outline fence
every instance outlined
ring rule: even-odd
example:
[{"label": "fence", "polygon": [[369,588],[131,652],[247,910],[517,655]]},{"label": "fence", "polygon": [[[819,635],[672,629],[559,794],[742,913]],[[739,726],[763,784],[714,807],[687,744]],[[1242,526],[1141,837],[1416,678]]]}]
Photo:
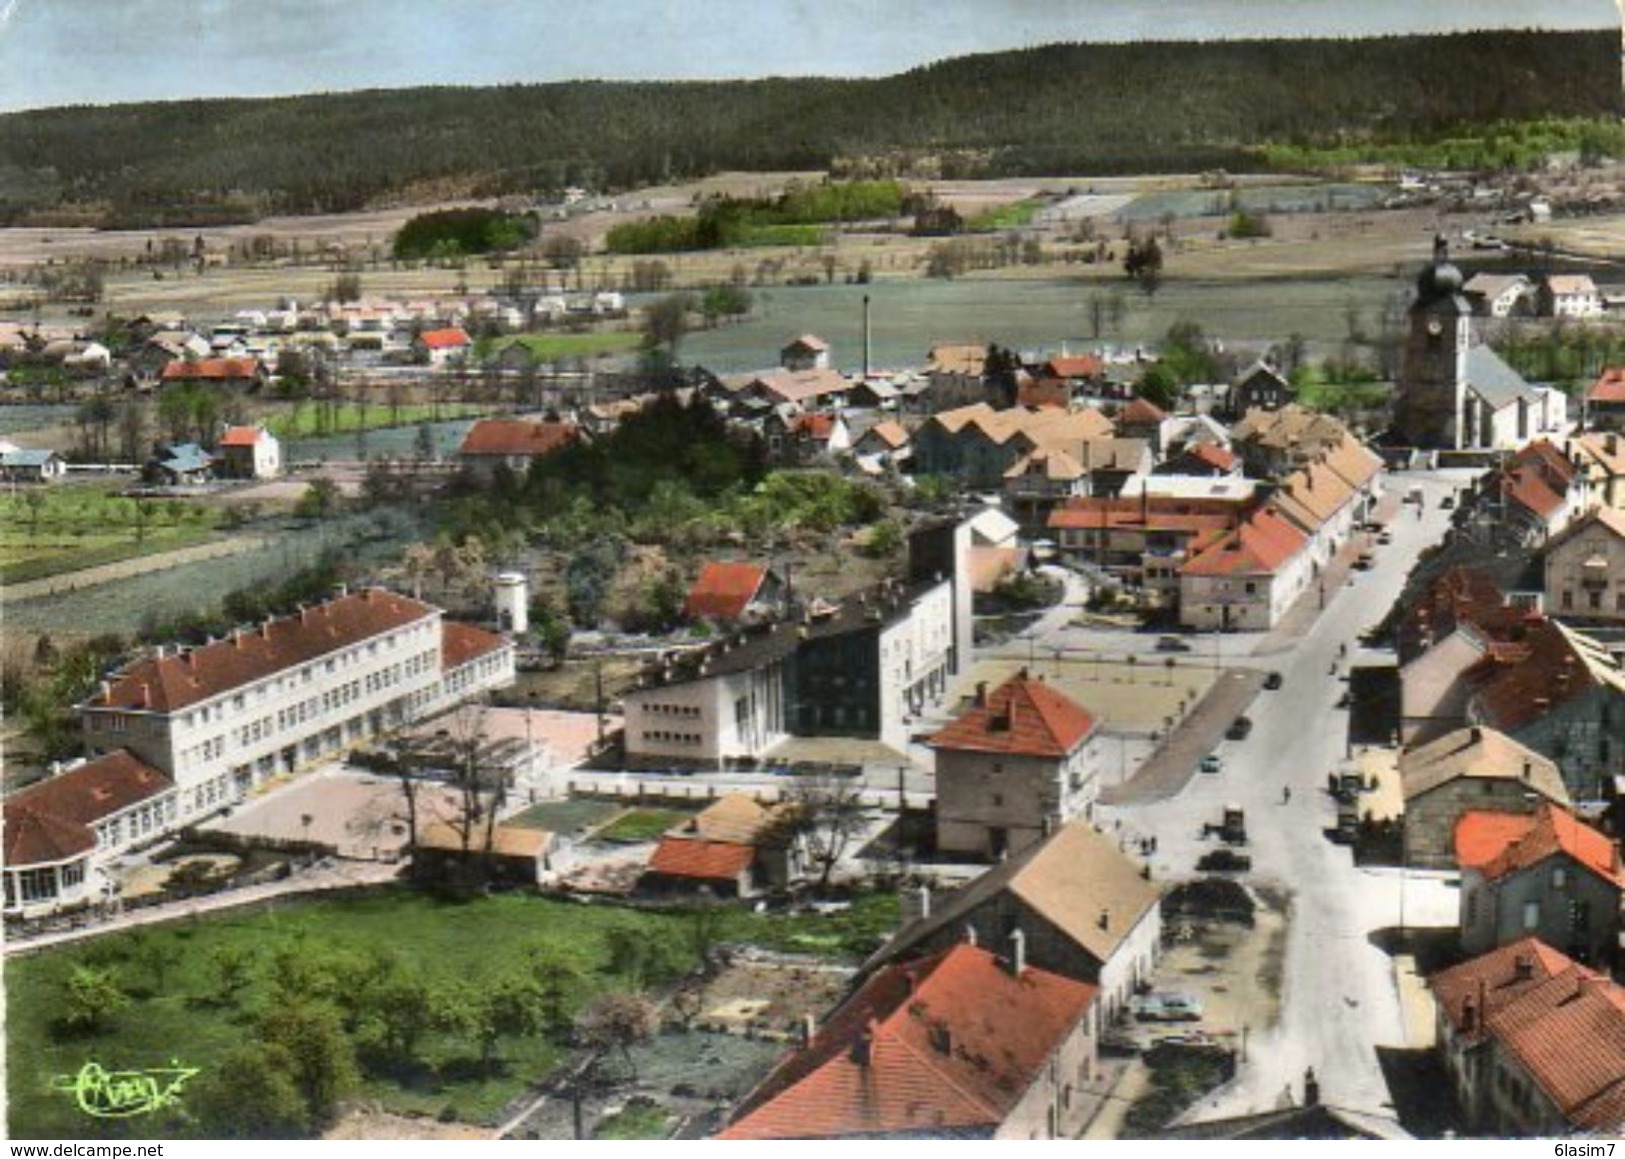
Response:
[{"label": "fence", "polygon": [[[647,805],[652,804],[699,805],[708,804],[725,795],[740,793],[749,795],[761,805],[771,805],[793,801],[798,797],[794,784],[779,785],[698,783],[684,780],[625,780],[618,776],[607,778],[586,778],[577,776],[566,783],[566,795],[572,797],[581,797]],[[853,793],[856,803],[867,808],[918,810],[930,809],[935,799],[934,793],[905,791],[901,793],[895,788],[857,788]]]}]

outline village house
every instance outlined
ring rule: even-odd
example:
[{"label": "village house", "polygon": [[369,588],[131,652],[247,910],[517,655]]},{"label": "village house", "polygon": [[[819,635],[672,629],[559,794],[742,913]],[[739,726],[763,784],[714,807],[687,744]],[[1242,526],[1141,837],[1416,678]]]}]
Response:
[{"label": "village house", "polygon": [[1602,317],[1606,312],[1601,294],[1589,274],[1567,275],[1552,274],[1547,276],[1540,285],[1537,294],[1539,314],[1544,317],[1585,320]]},{"label": "village house", "polygon": [[288,617],[272,618],[197,648],[163,646],[118,670],[78,707],[87,747],[105,752],[125,747],[173,781],[182,825],[240,800],[256,786],[395,727],[422,718],[476,692],[513,682],[515,646],[506,638],[465,625],[443,623],[440,609],[379,588],[344,593]]},{"label": "village house", "polygon": [[571,423],[552,421],[533,421],[514,419],[480,419],[471,426],[458,450],[458,462],[476,478],[484,482],[492,481],[499,467],[504,467],[522,476],[535,460],[557,452],[583,438],[580,428]]},{"label": "village house", "polygon": [[29,449],[12,447],[0,452],[0,477],[10,482],[47,483],[61,478],[67,473],[66,461],[57,452],[46,449]]},{"label": "village house", "polygon": [[1231,386],[1225,397],[1225,413],[1234,418],[1240,418],[1256,410],[1268,412],[1278,411],[1297,402],[1298,391],[1270,365],[1259,360],[1243,371]]},{"label": "village house", "polygon": [[849,425],[839,412],[797,413],[794,408],[787,405],[778,408],[763,421],[762,430],[771,458],[778,462],[793,465],[801,465],[844,454],[851,449],[852,439]]},{"label": "village house", "polygon": [[928,390],[932,397],[951,401],[956,404],[967,398],[981,398],[984,387],[988,347],[983,344],[939,344],[929,349],[925,373]]},{"label": "village house", "polygon": [[684,617],[693,620],[708,620],[721,623],[751,619],[769,619],[782,612],[787,592],[784,582],[774,569],[745,562],[711,561],[704,565],[688,593],[684,607]]},{"label": "village house", "polygon": [[1520,528],[1526,544],[1538,546],[1563,529],[1586,505],[1586,475],[1559,449],[1547,439],[1537,439],[1525,445],[1508,458],[1494,471],[1482,477],[1479,484],[1499,505],[1499,513],[1506,524]]},{"label": "village house", "polygon": [[417,357],[431,367],[440,367],[465,361],[472,349],[472,340],[466,331],[460,327],[424,330],[413,342],[413,351]]},{"label": "village house", "polygon": [[1584,396],[1584,416],[1586,425],[1594,430],[1617,432],[1625,431],[1625,367],[1605,367]]},{"label": "village house", "polygon": [[207,482],[213,475],[214,457],[194,443],[166,443],[160,445],[153,456],[143,467],[143,478],[146,482],[167,486],[193,486]]},{"label": "village house", "polygon": [[1048,359],[1038,368],[1037,378],[1064,382],[1071,395],[1094,395],[1103,382],[1105,374],[1105,364],[1099,356],[1094,354],[1074,355],[1064,353]]},{"label": "village house", "polygon": [[1613,778],[1625,773],[1625,742],[1621,741],[1621,726],[1625,721],[1625,667],[1599,643],[1551,619],[1526,617],[1521,633],[1503,646],[1494,648],[1461,675],[1467,687],[1466,723],[1493,726],[1558,763],[1571,796],[1579,801],[1602,801]]},{"label": "village house", "polygon": [[1548,543],[1545,555],[1545,606],[1564,616],[1605,623],[1625,623],[1625,511],[1599,506]]},{"label": "village house", "polygon": [[102,869],[125,850],[152,841],[173,828],[178,813],[174,781],[127,750],[119,749],[98,758],[53,771],[51,776],[7,797],[4,802],[4,899],[6,916],[30,917],[78,907],[104,899],[110,884]]},{"label": "village house", "polygon": [[1436,1003],[1436,1047],[1470,1131],[1502,1137],[1563,1137],[1575,1134],[1610,1136],[1625,1132],[1625,992],[1602,973],[1585,968],[1534,937],[1526,937],[1438,973],[1429,981]]},{"label": "village house", "polygon": [[1407,612],[1398,626],[1396,644],[1401,687],[1400,741],[1411,746],[1431,740],[1466,724],[1469,689],[1462,676],[1499,644],[1510,644],[1523,635],[1529,615],[1522,609],[1511,605],[1493,577],[1481,569],[1457,567],[1440,574]]},{"label": "village house", "polygon": [[938,851],[998,859],[1039,842],[1069,820],[1090,816],[1098,793],[1102,759],[1099,720],[1069,697],[1023,670],[990,692],[980,683],[971,706],[927,741],[936,754],[936,834]]},{"label": "village house", "polygon": [[1231,450],[1240,456],[1248,475],[1257,478],[1279,478],[1343,444],[1350,437],[1347,430],[1336,418],[1293,404],[1289,404],[1275,410],[1255,409],[1247,412],[1230,430]]},{"label": "village house", "polygon": [[1256,510],[1232,530],[1227,530],[1178,567],[1180,625],[1200,630],[1268,630],[1276,626],[1295,601],[1308,590],[1317,572],[1309,538],[1270,507]]},{"label": "village house", "polygon": [[1584,491],[1591,503],[1625,513],[1625,442],[1615,430],[1585,434],[1568,441],[1567,447],[1570,458],[1584,477]]},{"label": "village house", "polygon": [[1047,1139],[1076,1137],[1086,1125],[1082,1088],[1095,1080],[1098,1038],[1094,987],[1028,964],[1019,933],[1003,948],[963,943],[918,960],[883,967],[841,1005],[738,1106],[720,1139],[948,1138]]},{"label": "village house", "polygon": [[1529,814],[1542,799],[1565,807],[1571,802],[1556,763],[1493,729],[1472,726],[1401,751],[1398,762],[1404,802],[1403,831],[1404,864],[1435,869],[1455,868],[1456,822],[1468,811]]},{"label": "village house", "polygon": [[549,866],[549,855],[555,846],[555,835],[543,830],[498,823],[489,829],[483,824],[473,823],[465,834],[461,828],[443,820],[436,820],[424,826],[414,846],[411,869],[414,877],[426,881],[462,881],[467,863],[478,861],[482,868],[481,879],[491,884],[535,889]]},{"label": "village house", "polygon": [[264,426],[234,426],[225,430],[217,443],[215,457],[217,472],[225,477],[244,479],[262,479],[274,477],[280,473],[282,464],[280,442]]},{"label": "village house", "polygon": [[831,350],[828,343],[815,335],[803,333],[780,350],[780,364],[783,369],[792,372],[830,369]]},{"label": "village house", "polygon": [[1116,841],[1083,822],[1071,822],[948,894],[923,889],[903,893],[904,924],[865,966],[865,970],[947,948],[973,930],[980,945],[1006,946],[1017,929],[1023,931],[1028,959],[1042,969],[1099,987],[1101,1026],[1108,1026],[1125,1016],[1135,993],[1152,979],[1162,943],[1161,889],[1150,880],[1147,868],[1120,850]]},{"label": "village house", "polygon": [[1240,522],[1245,508],[1228,499],[1168,499],[1142,493],[1134,497],[1109,499],[1073,498],[1051,512],[1047,524],[1064,559],[1101,569],[1123,583],[1138,587],[1170,607],[1177,603],[1180,589],[1179,570],[1186,560]]},{"label": "village house", "polygon": [[270,375],[263,361],[252,357],[233,357],[229,358],[178,359],[167,362],[161,373],[161,386],[166,388],[185,385],[194,385],[241,392],[257,391],[268,383]]},{"label": "village house", "polygon": [[1226,447],[1213,443],[1197,443],[1183,447],[1153,468],[1153,475],[1216,478],[1240,478],[1242,474],[1242,464],[1240,458]]},{"label": "village house", "polygon": [[1001,487],[1006,472],[1025,456],[1038,449],[1063,450],[1082,463],[1084,443],[1113,435],[1113,424],[1098,411],[1027,410],[1019,407],[999,411],[984,402],[933,415],[916,433],[913,441],[915,474],[949,476],[970,488],[991,489]]},{"label": "village house", "polygon": [[1369,519],[1378,499],[1383,466],[1381,458],[1358,442],[1352,435],[1347,435],[1282,479],[1269,498],[1267,506],[1308,538],[1315,574],[1328,565],[1356,530]]},{"label": "village house", "polygon": [[901,424],[892,420],[883,420],[872,425],[854,440],[851,450],[860,468],[877,473],[900,468],[912,459],[911,436]]},{"label": "village house", "polygon": [[728,377],[724,381],[733,403],[747,409],[767,410],[775,407],[790,406],[800,411],[811,411],[841,409],[846,404],[851,385],[838,371],[826,368],[795,371],[777,369],[755,374]]},{"label": "village house", "polygon": [[1479,316],[1494,318],[1507,318],[1524,312],[1529,307],[1532,295],[1532,285],[1527,276],[1520,274],[1498,274],[1481,272],[1468,279],[1463,286],[1463,292]]},{"label": "village house", "polygon": [[806,869],[805,848],[796,833],[796,805],[763,805],[747,793],[726,793],[691,818],[673,827],[661,838],[640,881],[640,887],[652,890],[689,890],[709,887],[717,897],[750,898],[764,889],[782,888],[801,877]]},{"label": "village house", "polygon": [[1616,842],[1581,821],[1566,809],[1543,800],[1532,814],[1468,811],[1459,818],[1454,835],[1456,858],[1461,870],[1460,928],[1463,951],[1474,955],[1532,935],[1581,962],[1608,970],[1615,962],[1621,925],[1620,902],[1625,883]]}]

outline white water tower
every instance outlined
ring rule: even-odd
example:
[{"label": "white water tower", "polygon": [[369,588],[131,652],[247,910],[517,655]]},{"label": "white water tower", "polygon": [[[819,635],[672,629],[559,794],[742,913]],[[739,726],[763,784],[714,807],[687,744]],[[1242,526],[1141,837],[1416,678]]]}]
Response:
[{"label": "white water tower", "polygon": [[528,581],[522,573],[504,572],[496,576],[494,583],[494,599],[497,624],[501,630],[516,635],[528,631]]}]

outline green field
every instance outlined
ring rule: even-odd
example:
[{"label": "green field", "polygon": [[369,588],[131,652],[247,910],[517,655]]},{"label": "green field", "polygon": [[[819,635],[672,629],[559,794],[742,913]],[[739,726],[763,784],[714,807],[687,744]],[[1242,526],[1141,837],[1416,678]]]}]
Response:
[{"label": "green field", "polygon": [[481,340],[476,347],[476,355],[482,358],[515,344],[525,346],[540,363],[576,357],[591,357],[628,351],[638,348],[643,342],[641,334],[630,331],[605,331],[585,333],[562,333],[544,332],[520,335],[498,340]]},{"label": "green field", "polygon": [[484,412],[490,408],[465,403],[415,404],[395,406],[346,402],[331,408],[322,407],[312,401],[291,404],[285,409],[263,419],[268,430],[282,440],[345,434],[456,418]]},{"label": "green field", "polygon": [[[205,1106],[223,1060],[252,1037],[256,1021],[276,999],[272,978],[278,959],[364,961],[381,952],[402,971],[422,976],[433,993],[460,986],[471,989],[523,972],[534,949],[577,963],[587,979],[573,1006],[593,991],[632,984],[625,974],[625,941],[649,947],[667,973],[694,967],[694,915],[570,903],[511,893],[451,903],[399,888],[349,898],[285,902],[272,909],[165,925],[138,935],[123,933],[6,962],[9,1122],[12,1138],[210,1136],[211,1124],[158,1115],[124,1120],[86,1118],[53,1081],[94,1061],[110,1071],[179,1065],[199,1068],[186,1105]],[[463,1121],[494,1123],[506,1105],[561,1060],[565,1047],[542,1034],[500,1037],[490,1067],[482,1067],[474,1044],[433,1031],[423,1037],[411,1065],[364,1065],[361,1097],[398,1112],[454,1115]],[[868,955],[897,923],[895,894],[860,897],[847,911],[826,916],[757,914],[733,907],[717,911],[717,938],[854,960]],[[72,1034],[59,1027],[67,977],[79,963],[111,969],[133,1003],[98,1032]],[[232,999],[223,998],[211,962],[227,945],[247,952],[250,963],[246,986]],[[611,946],[618,937],[624,947],[613,961]]]},{"label": "green field", "polygon": [[0,581],[15,584],[197,544],[213,537],[220,513],[205,506],[178,501],[126,499],[110,493],[120,483],[93,486],[55,485],[20,488],[0,498]]},{"label": "green field", "polygon": [[973,216],[966,223],[966,227],[973,232],[993,232],[1024,227],[1030,225],[1035,214],[1044,203],[1035,197],[1006,204]]},{"label": "green field", "polygon": [[620,843],[636,843],[657,840],[669,830],[691,818],[695,814],[686,811],[667,809],[642,808],[627,811],[595,835],[598,839]]}]

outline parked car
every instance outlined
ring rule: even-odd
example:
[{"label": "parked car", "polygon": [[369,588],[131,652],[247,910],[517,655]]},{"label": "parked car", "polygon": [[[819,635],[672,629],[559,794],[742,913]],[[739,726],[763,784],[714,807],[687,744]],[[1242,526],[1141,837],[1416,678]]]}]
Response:
[{"label": "parked car", "polygon": [[1385,530],[1378,533],[1376,540],[1377,544],[1382,545],[1388,545],[1392,543],[1392,534]]},{"label": "parked car", "polygon": [[1282,687],[1284,680],[1282,673],[1278,671],[1270,671],[1266,676],[1262,686],[1268,690],[1276,690]]},{"label": "parked car", "polygon": [[1447,510],[1453,509],[1456,504],[1455,497],[1447,493],[1441,500],[1439,505],[1440,509]]},{"label": "parked car", "polygon": [[1199,1000],[1189,995],[1167,992],[1139,996],[1133,1002],[1133,1011],[1137,1020],[1172,1022],[1201,1020],[1203,1008]]},{"label": "parked car", "polygon": [[1370,570],[1374,565],[1374,558],[1370,552],[1363,552],[1352,562],[1352,567],[1357,570]]},{"label": "parked car", "polygon": [[1156,643],[1156,652],[1192,652],[1191,646],[1183,640],[1175,636],[1162,636]]},{"label": "parked car", "polygon": [[1196,862],[1196,867],[1199,872],[1245,872],[1251,869],[1251,856],[1237,853],[1229,848],[1217,848],[1206,853]]},{"label": "parked car", "polygon": [[1239,716],[1227,730],[1225,735],[1229,739],[1235,741],[1245,740],[1252,730],[1253,723],[1248,716]]},{"label": "parked car", "polygon": [[1199,765],[1200,771],[1204,773],[1217,773],[1221,771],[1222,767],[1222,759],[1216,754],[1209,754],[1201,758]]}]

